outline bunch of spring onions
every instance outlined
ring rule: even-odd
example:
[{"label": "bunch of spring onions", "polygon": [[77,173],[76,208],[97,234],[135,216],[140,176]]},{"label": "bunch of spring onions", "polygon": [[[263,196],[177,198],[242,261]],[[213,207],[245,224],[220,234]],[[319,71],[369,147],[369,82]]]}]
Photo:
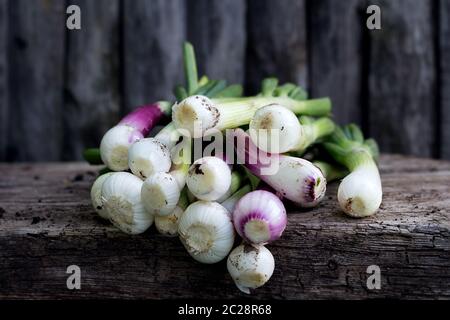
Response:
[{"label": "bunch of spring onions", "polygon": [[[338,127],[331,119],[331,103],[328,98],[310,99],[302,88],[290,83],[280,85],[275,78],[264,79],[259,95],[244,98],[241,85],[228,85],[225,81],[198,77],[193,47],[187,42],[183,51],[187,87],[175,86],[175,103],[159,102],[138,108],[105,133],[99,148],[86,150],[85,157],[91,164],[102,164],[106,166],[91,188],[91,200],[97,213],[127,234],[139,234],[145,232],[154,223],[159,233],[179,239],[190,255],[200,263],[211,264],[227,259],[227,268],[236,286],[245,293],[262,286],[271,278],[275,267],[274,257],[266,246],[281,238],[288,222],[285,202],[304,208],[317,207],[325,196],[327,182],[343,178],[338,190],[338,200],[343,211],[352,217],[364,217],[374,214],[381,204],[382,194],[380,177],[377,167],[378,148],[374,140],[365,140],[357,125]],[[202,144],[202,156],[196,157],[194,147],[199,138],[209,142],[211,135],[218,135],[226,141],[234,153],[217,148],[210,154],[203,154],[212,146]],[[303,156],[313,149],[320,150],[313,159],[306,160]],[[149,136],[156,124],[165,124],[155,135]],[[238,237],[240,244],[233,249]]]}]

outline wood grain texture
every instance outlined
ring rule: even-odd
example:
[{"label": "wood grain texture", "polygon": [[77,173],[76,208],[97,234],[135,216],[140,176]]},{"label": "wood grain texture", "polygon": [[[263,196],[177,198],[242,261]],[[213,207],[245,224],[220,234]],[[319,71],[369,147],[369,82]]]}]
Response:
[{"label": "wood grain texture", "polygon": [[313,97],[329,96],[333,103],[333,114],[336,121],[341,124],[346,124],[352,122],[361,125],[363,121],[363,79],[368,74],[363,74],[364,70],[364,44],[363,37],[365,22],[361,13],[366,2],[362,0],[337,1],[333,0],[309,1],[308,17],[309,23],[308,27],[310,56],[309,70],[310,92]]},{"label": "wood grain texture", "polygon": [[9,102],[8,95],[9,91],[8,80],[8,33],[9,29],[8,2],[7,0],[0,0],[0,161],[5,161],[7,153],[7,143],[9,135],[9,128],[8,124],[9,116]]},{"label": "wood grain texture", "polygon": [[441,146],[440,155],[446,159],[450,159],[450,2],[445,0],[439,0],[439,40],[440,74],[441,86],[440,90],[441,94],[441,99],[440,103],[441,107],[441,119],[437,119],[441,121],[440,129],[441,127],[440,148]]},{"label": "wood grain texture", "polygon": [[11,159],[32,161],[47,160],[60,160],[62,141],[62,123],[64,72],[65,14],[65,8],[64,1],[52,0],[40,0],[34,1],[18,0],[9,2],[10,8],[10,59],[9,63],[10,71],[10,106],[10,123],[14,124],[14,131],[10,139],[9,151]]},{"label": "wood grain texture", "polygon": [[120,17],[118,0],[103,0],[97,1],[79,0],[70,2],[79,6],[82,12],[82,30],[67,31],[67,61],[66,88],[66,103],[64,117],[65,135],[63,153],[63,160],[80,159],[85,147],[97,147],[104,133],[118,121],[121,106],[120,87]]},{"label": "wood grain texture", "polygon": [[231,81],[244,81],[250,94],[258,91],[262,77],[277,76],[282,82],[291,81],[310,86],[312,96],[330,95],[333,100],[335,118],[341,123],[353,122],[362,123],[366,132],[376,138],[384,151],[450,158],[450,1],[396,0],[379,0],[369,3],[380,5],[382,12],[382,31],[369,31],[365,27],[367,0],[349,0],[344,2],[329,0],[314,1],[298,0],[195,0],[73,1],[82,7],[83,30],[69,32],[65,27],[65,9],[68,2],[63,0],[0,0],[0,161],[40,161],[78,159],[83,147],[97,145],[103,132],[122,114],[141,104],[171,98],[174,85],[183,81],[181,44],[187,36],[196,45],[201,71],[218,78],[226,78]]},{"label": "wood grain texture", "polygon": [[[178,239],[168,239],[156,234],[154,228],[142,235],[130,236],[123,234],[99,218],[91,207],[89,196],[90,187],[95,177],[95,167],[75,163],[71,164],[24,164],[18,165],[0,164],[0,294],[0,298],[19,299],[86,298],[230,298],[245,297],[235,287],[227,273],[225,262],[210,266],[197,263],[186,253]],[[280,240],[268,246],[275,256],[276,268],[273,276],[267,285],[257,290],[251,297],[256,299],[391,298],[415,299],[422,298],[435,298],[450,299],[448,281],[450,274],[450,162],[392,156],[382,156],[381,163],[384,197],[381,209],[374,217],[360,220],[345,217],[338,209],[335,196],[337,184],[330,184],[324,203],[314,210],[289,214],[287,229]],[[82,274],[82,290],[74,292],[66,289],[66,267],[73,264],[80,266]],[[366,290],[367,267],[374,264],[381,268],[381,290]]]},{"label": "wood grain texture", "polygon": [[382,30],[368,32],[371,39],[369,87],[369,132],[379,143],[382,150],[388,152],[408,153],[423,156],[431,156],[435,139],[433,122],[436,111],[436,69],[432,7],[432,2],[419,0],[402,0],[390,1],[383,0],[372,3],[380,6],[382,13]]},{"label": "wood grain texture", "polygon": [[247,48],[246,71],[246,83],[250,92],[257,92],[260,87],[260,83],[263,78],[269,76],[274,76],[280,79],[281,83],[289,81],[300,84],[306,87],[308,78],[307,71],[307,48],[306,15],[305,0],[283,1],[261,0],[248,0],[247,28],[248,38]]},{"label": "wood grain texture", "polygon": [[245,71],[246,18],[246,2],[241,0],[224,0],[220,1],[202,0],[189,0],[187,3],[187,13],[189,17],[195,17],[187,20],[188,40],[194,45],[200,74],[207,74],[210,78],[217,79],[224,79],[232,83],[242,83],[244,80]]},{"label": "wood grain texture", "polygon": [[182,51],[182,44],[186,37],[185,8],[183,0],[157,0],[153,1],[141,0],[123,1],[123,34],[124,38],[123,51],[124,93],[125,111],[129,111],[140,105],[173,97],[172,91],[176,84],[183,82]]}]

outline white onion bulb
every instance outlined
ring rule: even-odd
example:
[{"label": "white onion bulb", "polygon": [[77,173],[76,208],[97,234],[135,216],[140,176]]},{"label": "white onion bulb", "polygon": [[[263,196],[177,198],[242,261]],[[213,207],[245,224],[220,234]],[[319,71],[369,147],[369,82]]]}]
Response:
[{"label": "white onion bulb", "polygon": [[153,214],[164,216],[171,214],[175,208],[180,197],[181,190],[177,181],[170,173],[159,172],[153,174],[146,179],[142,185],[141,194],[143,205],[147,211]]},{"label": "white onion bulb", "polygon": [[142,179],[145,179],[154,173],[159,172],[168,172],[171,167],[171,160],[170,151],[165,144],[154,138],[146,138],[138,141],[129,148],[128,161],[129,167],[134,174]]},{"label": "white onion bulb", "polygon": [[301,141],[303,134],[302,127],[296,115],[290,110],[278,104],[271,104],[257,110],[250,123],[249,132],[252,140],[258,148],[266,152],[273,153],[284,153],[291,150]]},{"label": "white onion bulb", "polygon": [[233,225],[226,209],[219,204],[215,202],[198,201],[190,205],[181,217],[178,231],[180,239],[187,250],[192,257],[201,263],[210,264],[216,263],[224,259],[228,254],[232,248],[235,235]]},{"label": "white onion bulb", "polygon": [[173,210],[174,211],[170,214],[165,216],[160,216],[156,215],[155,218],[155,226],[159,233],[166,236],[173,237],[177,236],[178,234],[178,229],[179,221],[184,212],[184,210],[178,206]]},{"label": "white onion bulb", "polygon": [[224,160],[214,157],[205,157],[200,159],[199,159],[193,163],[189,170],[186,182],[189,189],[196,198],[207,201],[215,201],[222,197],[229,190],[231,183],[231,170]]},{"label": "white onion bulb", "polygon": [[244,293],[250,294],[250,289],[254,289],[263,286],[272,276],[275,266],[274,258],[270,251],[262,245],[242,244],[234,249],[230,254],[227,261],[227,268],[237,287]]},{"label": "white onion bulb", "polygon": [[129,169],[128,156],[129,148],[137,141],[143,138],[143,134],[133,127],[126,125],[117,125],[106,132],[101,141],[100,148],[100,152],[102,160],[108,168],[114,171],[121,171]]},{"label": "white onion bulb", "polygon": [[107,211],[104,208],[101,196],[102,187],[107,178],[114,174],[110,172],[99,176],[95,181],[91,189],[91,194],[90,192],[91,200],[92,204],[94,208],[101,218],[108,219]]},{"label": "white onion bulb", "polygon": [[382,201],[382,189],[381,182],[378,170],[374,164],[361,166],[343,179],[338,189],[338,201],[343,211],[347,214],[353,217],[366,217],[374,214],[380,206]]},{"label": "white onion bulb", "polygon": [[208,97],[200,95],[194,95],[196,96],[191,96],[174,105],[172,109],[172,121],[177,128],[182,128],[189,131],[190,135],[195,138],[202,138],[203,132],[213,127],[217,122],[220,115],[212,102]]},{"label": "white onion bulb", "polygon": [[125,233],[132,234],[137,234],[145,232],[152,224],[154,220],[153,215],[147,212],[142,204],[141,197],[142,180],[129,173],[123,172],[119,172],[113,174],[104,181],[101,192],[102,196],[102,201],[108,217],[113,224]]}]

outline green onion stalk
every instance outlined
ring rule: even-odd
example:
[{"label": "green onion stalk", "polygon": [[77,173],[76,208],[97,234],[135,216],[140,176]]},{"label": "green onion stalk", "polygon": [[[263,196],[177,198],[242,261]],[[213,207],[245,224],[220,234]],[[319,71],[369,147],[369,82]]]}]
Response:
[{"label": "green onion stalk", "polygon": [[232,214],[237,203],[241,198],[252,191],[252,187],[248,184],[246,184],[238,190],[230,197],[222,202],[221,203],[222,206],[227,209],[227,211],[231,214]]},{"label": "green onion stalk", "polygon": [[303,154],[310,146],[333,133],[335,129],[335,124],[331,119],[327,117],[323,117],[316,119],[307,116],[303,116],[299,118],[299,122],[301,123],[303,131],[303,137],[297,146],[292,150],[299,154]]},{"label": "green onion stalk", "polygon": [[85,149],[83,153],[83,157],[89,164],[94,165],[102,165],[103,163],[102,159],[101,158],[100,149],[96,148],[87,148],[89,149]]},{"label": "green onion stalk", "polygon": [[214,129],[221,131],[226,129],[230,129],[249,124],[255,113],[259,109],[265,106],[274,104],[283,106],[289,109],[296,114],[315,116],[324,116],[329,114],[331,110],[331,102],[329,98],[325,98],[302,101],[295,100],[288,97],[251,97],[224,99],[209,99],[208,97],[200,95],[193,95],[173,106],[172,113],[172,119],[176,127],[188,131],[192,137],[199,138],[205,135],[209,130]]},{"label": "green onion stalk", "polygon": [[198,72],[194,48],[191,43],[185,41],[183,48],[183,57],[186,87],[179,85],[175,87],[174,92],[177,101],[181,101],[193,95],[202,95],[210,98],[225,99],[229,99],[239,97],[241,97],[243,93],[243,89],[241,85],[237,84],[233,84],[228,86],[226,80],[216,80],[210,79],[206,76],[198,77]]},{"label": "green onion stalk", "polygon": [[339,180],[343,178],[348,175],[348,170],[338,165],[328,162],[320,160],[316,160],[312,162],[312,163],[321,170],[327,181],[328,182]]},{"label": "green onion stalk", "polygon": [[[233,97],[229,94],[218,94],[212,98],[202,94],[193,94],[173,106],[172,111],[172,120],[177,128],[186,130],[193,138],[199,138],[205,135],[209,130],[214,129],[221,131],[226,129],[230,129],[249,124],[255,113],[259,109],[265,106],[274,104],[283,106],[298,115],[321,116],[326,116],[330,114],[331,110],[331,102],[329,98],[325,98],[305,100],[306,94],[300,88],[290,84],[282,86],[277,86],[279,82],[275,79],[266,79],[262,85],[262,90],[261,94],[251,97]],[[233,88],[226,89],[233,92]]]},{"label": "green onion stalk", "polygon": [[242,174],[237,171],[232,171],[231,176],[231,181],[230,186],[227,191],[223,196],[216,200],[216,201],[220,203],[224,201],[230,197],[236,192],[238,191],[241,186],[244,179],[242,176]]}]

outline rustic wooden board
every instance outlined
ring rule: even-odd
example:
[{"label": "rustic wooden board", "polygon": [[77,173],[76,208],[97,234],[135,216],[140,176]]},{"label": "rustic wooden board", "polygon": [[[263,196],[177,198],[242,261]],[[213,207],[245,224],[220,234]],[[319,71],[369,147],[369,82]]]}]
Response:
[{"label": "rustic wooden board", "polygon": [[70,3],[80,6],[82,13],[82,30],[67,31],[67,52],[66,99],[64,117],[64,124],[66,137],[63,151],[63,160],[81,159],[83,148],[90,147],[97,147],[104,133],[118,121],[121,105],[120,89],[121,83],[120,76],[120,14],[119,0],[102,0],[98,1],[78,0]]},{"label": "rustic wooden board", "polygon": [[62,113],[64,102],[63,96],[64,80],[64,56],[66,21],[64,1],[53,0],[41,1],[18,0],[9,2],[10,22],[9,38],[10,53],[9,57],[10,79],[9,86],[10,90],[9,99],[11,108],[9,123],[14,124],[13,131],[9,140],[9,155],[12,159],[33,161],[40,160],[59,160],[61,155],[62,137]]},{"label": "rustic wooden board", "polygon": [[244,79],[246,34],[245,28],[246,16],[246,2],[238,0],[225,0],[221,1],[199,0],[189,0],[187,3],[187,15],[196,19],[189,18],[187,23],[188,39],[194,45],[198,62],[198,66],[200,74],[207,74],[210,78],[217,79],[224,79],[233,83],[242,83]]},{"label": "rustic wooden board", "polygon": [[440,81],[441,86],[440,90],[441,118],[441,123],[440,127],[441,131],[440,136],[441,158],[450,159],[450,40],[450,1],[442,0],[439,3],[439,55],[440,59],[439,63],[440,69]]},{"label": "rustic wooden board", "polygon": [[9,106],[8,95],[9,91],[8,86],[8,46],[7,47],[8,39],[9,21],[7,11],[8,13],[8,4],[7,0],[0,0],[0,161],[5,161],[7,152],[7,143],[9,135],[8,117],[9,113]]},{"label": "rustic wooden board", "polygon": [[176,84],[183,82],[182,51],[182,45],[185,38],[185,2],[181,0],[157,0],[151,1],[143,0],[123,1],[123,64],[122,69],[124,73],[124,93],[125,111],[131,110],[138,106],[173,97],[172,91]]},{"label": "rustic wooden board", "polygon": [[281,82],[285,82],[290,81],[306,87],[308,78],[307,69],[307,59],[306,6],[304,0],[290,1],[255,0],[248,0],[247,31],[248,35],[246,67],[246,84],[251,92],[257,92],[260,87],[260,83],[263,78],[269,76],[275,76],[279,78]]},{"label": "rustic wooden board", "polygon": [[[141,236],[127,236],[97,217],[90,204],[89,190],[96,174],[93,166],[74,164],[0,164],[0,286],[0,298],[20,299],[79,298],[228,298],[245,297],[234,286],[227,273],[224,262],[211,266],[200,264],[191,259],[177,239],[163,238],[152,229]],[[373,217],[361,220],[345,217],[336,206],[336,184],[331,184],[324,204],[315,210],[290,214],[287,229],[281,240],[269,246],[276,259],[276,270],[269,283],[255,292],[254,298],[296,299],[325,298],[450,298],[450,183],[450,162],[390,156],[383,156],[381,160],[384,200],[380,212]],[[66,290],[66,268],[73,263],[81,267],[81,291]],[[382,287],[378,292],[366,289],[367,267],[374,264],[381,268]]]},{"label": "rustic wooden board", "polygon": [[362,14],[364,0],[337,1],[333,0],[309,1],[308,20],[309,48],[310,52],[309,75],[311,93],[313,97],[328,96],[332,99],[334,117],[339,124],[346,124],[352,122],[360,125],[364,123],[363,118],[365,113],[363,109],[364,102],[364,79],[367,75],[364,64],[366,58],[363,37],[365,30],[365,20]]},{"label": "rustic wooden board", "polygon": [[381,0],[377,3],[382,9],[382,30],[369,31],[370,39],[369,110],[369,133],[376,138],[384,152],[391,152],[408,153],[423,156],[432,156],[436,134],[433,122],[437,110],[436,87],[436,70],[432,2],[419,0]]}]

